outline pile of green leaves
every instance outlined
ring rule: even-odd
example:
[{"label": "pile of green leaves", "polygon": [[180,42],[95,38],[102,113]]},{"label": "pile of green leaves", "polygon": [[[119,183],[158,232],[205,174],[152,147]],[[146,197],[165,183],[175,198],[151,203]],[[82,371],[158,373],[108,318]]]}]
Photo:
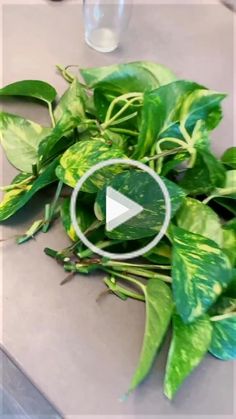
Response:
[{"label": "pile of green leaves", "polygon": [[[236,357],[236,147],[227,150],[219,160],[211,150],[210,133],[222,119],[221,103],[225,96],[194,82],[177,79],[171,71],[160,65],[148,62],[136,62],[105,67],[80,70],[83,84],[66,68],[57,67],[70,86],[55,105],[56,90],[46,82],[27,80],[14,83],[1,89],[0,96],[15,96],[40,101],[48,106],[52,124],[48,128],[22,117],[2,112],[0,116],[0,139],[8,160],[20,171],[10,185],[4,187],[5,194],[0,206],[0,221],[6,220],[27,204],[37,192],[51,185],[55,185],[55,195],[45,208],[45,215],[33,224],[23,236],[17,238],[18,243],[23,243],[40,231],[46,232],[56,219],[60,218],[72,244],[64,250],[45,249],[46,253],[60,263],[69,274],[64,283],[77,273],[86,274],[99,270],[105,273],[104,282],[108,290],[123,300],[131,298],[146,303],[146,322],[143,345],[139,361],[128,391],[134,390],[148,375],[169,328],[172,332],[163,392],[171,400],[185,379],[209,352],[219,359],[228,360]],[[140,260],[128,263],[101,258],[93,254],[78,240],[70,218],[70,196],[80,177],[97,162],[112,158],[132,158],[147,164],[162,177],[169,192],[172,206],[172,218],[167,233],[157,246]],[[163,197],[153,191],[153,186],[146,174],[135,169],[124,170],[120,167],[109,166],[90,178],[84,185],[77,204],[78,220],[81,228],[93,243],[101,248],[122,253],[144,245],[154,237],[160,228],[163,218]],[[132,199],[142,196],[141,206],[150,210],[151,217],[142,213],[111,232],[105,231],[105,189],[108,184]]]}]

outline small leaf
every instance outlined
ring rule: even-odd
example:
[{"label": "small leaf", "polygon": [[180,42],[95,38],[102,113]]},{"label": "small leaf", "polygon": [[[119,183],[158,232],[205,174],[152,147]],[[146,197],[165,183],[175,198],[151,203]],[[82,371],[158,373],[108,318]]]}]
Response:
[{"label": "small leaf", "polygon": [[36,123],[18,116],[1,112],[0,115],[0,141],[4,149],[8,159],[17,169],[28,173],[32,172],[32,165],[37,164],[38,156],[38,147],[43,138],[49,134],[50,130],[51,129],[43,127]]},{"label": "small leaf", "polygon": [[221,101],[226,97],[226,95],[209,90],[205,89],[198,89],[200,90],[193,91],[185,100],[181,109],[180,116],[180,121],[185,125],[188,130],[192,131],[193,128],[198,120],[204,121],[208,130],[212,130],[217,126],[222,118],[222,114],[220,106]]},{"label": "small leaf", "polygon": [[230,263],[227,257],[215,242],[200,235],[191,233],[177,227],[172,227],[171,233],[173,241],[172,272],[173,284],[173,292],[177,310],[185,323],[191,322],[205,313],[216,300],[221,293],[228,285],[232,278],[232,271]]},{"label": "small leaf", "polygon": [[20,244],[21,244],[31,239],[40,231],[44,224],[44,220],[42,219],[34,222],[30,228],[26,231],[24,235],[18,237],[17,239],[17,243]]},{"label": "small leaf", "polygon": [[170,322],[173,309],[172,293],[169,287],[163,282],[153,279],[149,279],[147,286],[142,287],[145,296],[146,306],[146,320],[144,338],[142,349],[138,365],[135,373],[132,379],[129,390],[130,391],[134,390],[147,376],[153,364],[155,358],[166,333]]},{"label": "small leaf", "polygon": [[[96,164],[105,160],[117,158],[125,158],[124,152],[114,145],[106,144],[104,140],[96,139],[92,140],[79,142],[70,147],[63,155],[60,161],[60,165],[57,169],[57,174],[58,178],[71,187],[75,187],[79,179],[92,167]],[[123,168],[113,165],[100,170],[88,179],[83,186],[82,190],[86,192],[93,193],[103,186],[106,181],[111,177],[120,172]]]},{"label": "small leaf", "polygon": [[[143,211],[136,216],[130,219],[113,230],[109,232],[107,230],[106,235],[110,238],[120,240],[134,240],[154,236],[162,227],[166,212],[164,196],[159,186],[153,178],[151,178],[149,174],[135,170],[129,170],[129,171],[119,174],[112,178],[101,191],[98,192],[96,200],[96,214],[99,214],[99,219],[104,220],[106,219],[106,187],[108,183],[117,191],[123,194],[143,207]],[[167,179],[162,178],[168,190],[170,196],[172,216],[173,217],[183,201],[184,195],[183,191],[175,184]]]},{"label": "small leaf", "polygon": [[181,187],[185,189],[188,193],[192,195],[207,194],[213,191],[216,187],[220,187],[224,185],[226,177],[226,172],[221,162],[208,150],[204,148],[205,149],[198,149],[196,162],[193,168],[187,170],[183,178],[179,183]]},{"label": "small leaf", "polygon": [[223,242],[223,232],[220,220],[216,213],[209,207],[201,202],[195,199],[191,198],[186,198],[180,210],[177,215],[177,225],[183,229],[196,234],[199,234],[216,242],[220,247]]},{"label": "small leaf", "polygon": [[[36,193],[41,189],[56,181],[55,169],[58,164],[58,159],[54,160],[45,170],[35,181],[31,181],[25,185],[23,185],[19,188],[13,189],[6,193],[0,205],[0,221],[6,220],[14,214],[28,202],[33,196]],[[22,176],[18,176],[19,181],[22,181]],[[16,183],[16,179],[13,180],[14,184]],[[28,175],[24,175],[26,178],[30,176]]]},{"label": "small leaf", "polygon": [[47,83],[42,81],[36,80],[25,80],[17,82],[8,85],[0,89],[0,96],[15,96],[30,97],[41,100],[48,103],[52,103],[55,100],[57,93],[54,87]]},{"label": "small leaf", "polygon": [[164,387],[164,394],[171,400],[189,374],[197,367],[204,357],[208,350],[211,341],[212,333],[212,326],[209,317],[206,315],[200,318],[193,323],[188,325],[184,324],[180,317],[177,315],[173,315],[173,334],[167,362]]},{"label": "small leaf", "polygon": [[221,158],[221,160],[225,165],[234,169],[236,169],[236,147],[230,147],[232,148],[228,148],[224,153]]},{"label": "small leaf", "polygon": [[61,98],[54,112],[55,119],[58,123],[62,117],[66,117],[68,110],[71,115],[78,117],[85,118],[85,112],[84,108],[86,99],[84,90],[76,78],[72,83]]},{"label": "small leaf", "polygon": [[[71,220],[70,211],[70,198],[65,198],[61,206],[61,219],[64,227],[68,235],[72,241],[77,241],[78,239]],[[81,206],[81,204],[80,203],[77,207],[77,221],[80,227],[80,228],[83,232],[91,225],[95,218],[94,217],[86,208]]]},{"label": "small leaf", "polygon": [[226,314],[224,319],[224,315],[219,317],[219,321],[212,321],[213,327],[213,334],[211,344],[209,350],[210,353],[216,357],[222,360],[227,360],[236,359],[236,312],[234,313]]},{"label": "small leaf", "polygon": [[224,186],[215,190],[212,195],[220,197],[226,197],[234,199],[236,199],[236,170],[231,170],[226,172],[226,177]]}]

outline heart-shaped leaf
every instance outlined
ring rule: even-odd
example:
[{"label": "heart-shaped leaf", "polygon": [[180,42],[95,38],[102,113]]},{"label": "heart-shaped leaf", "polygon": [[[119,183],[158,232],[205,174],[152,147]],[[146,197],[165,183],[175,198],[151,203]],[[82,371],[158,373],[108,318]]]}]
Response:
[{"label": "heart-shaped leaf", "polygon": [[176,304],[177,310],[185,323],[191,322],[205,313],[231,281],[232,277],[232,269],[228,258],[216,243],[200,235],[191,233],[178,227],[172,227],[171,233],[173,241],[172,270],[173,286],[174,299]]},{"label": "heart-shaped leaf", "polygon": [[39,177],[35,180],[28,174],[21,174],[16,177],[13,181],[13,189],[9,188],[0,204],[0,221],[6,220],[14,214],[21,208],[41,189],[56,181],[55,169],[58,164],[58,158],[55,161],[51,163]]},{"label": "heart-shaped leaf", "polygon": [[57,93],[54,87],[47,83],[42,81],[36,80],[22,80],[24,81],[19,81],[8,85],[0,89],[0,96],[12,96],[31,97],[49,103],[51,103],[55,100]]},{"label": "heart-shaped leaf", "polygon": [[[92,167],[96,164],[105,160],[117,158],[124,158],[126,157],[121,149],[114,145],[107,144],[103,139],[92,140],[79,142],[70,147],[63,155],[60,161],[60,165],[57,169],[57,174],[58,178],[71,187],[75,187],[79,179]],[[104,183],[116,174],[120,172],[122,169],[116,165],[112,165],[98,171],[87,180],[84,184],[82,190],[91,193],[97,192],[99,188],[103,187]]]},{"label": "heart-shaped leaf", "polygon": [[86,98],[84,90],[77,79],[75,79],[70,86],[61,98],[54,112],[55,119],[57,122],[61,120],[62,117],[66,118],[67,112],[69,111],[71,115],[78,117],[79,115],[82,120],[85,116],[85,110],[84,110]]},{"label": "heart-shaped leaf", "polygon": [[216,213],[209,207],[201,202],[195,199],[191,198],[186,198],[180,210],[177,215],[177,225],[183,229],[196,234],[199,234],[216,242],[220,247],[223,242],[223,232],[220,220]]},{"label": "heart-shaped leaf", "polygon": [[153,364],[155,358],[166,333],[170,322],[173,309],[172,293],[168,285],[157,279],[150,279],[147,286],[141,286],[145,296],[146,308],[146,320],[144,338],[142,349],[138,365],[130,385],[129,391],[134,390],[145,378],[148,374]]},{"label": "heart-shaped leaf", "polygon": [[167,362],[164,387],[164,394],[171,400],[189,374],[197,367],[204,357],[208,350],[212,336],[212,326],[208,315],[206,315],[196,320],[194,323],[185,325],[179,315],[173,315],[173,334]]},{"label": "heart-shaped leaf", "polygon": [[0,141],[4,149],[8,159],[17,169],[28,173],[32,172],[32,165],[36,164],[38,160],[38,147],[43,138],[49,134],[50,130],[49,128],[43,127],[36,123],[18,116],[1,112],[0,115]]},{"label": "heart-shaped leaf", "polygon": [[82,69],[80,71],[86,83],[91,87],[97,87],[122,94],[128,92],[142,92],[146,90],[151,90],[161,85],[169,83],[175,79],[174,74],[167,68],[159,64],[153,63],[146,61],[140,61],[138,62],[134,62],[101,67]]},{"label": "heart-shaped leaf", "polygon": [[[130,219],[113,230],[105,234],[112,239],[125,240],[133,240],[156,235],[161,228],[165,218],[166,210],[164,197],[161,189],[154,179],[147,173],[135,170],[132,170],[116,175],[109,183],[115,190],[123,194],[143,207],[143,211],[136,216]],[[170,196],[172,216],[176,213],[183,201],[185,195],[181,189],[178,186],[167,179],[162,178],[168,190]],[[104,187],[97,195],[95,207],[97,217],[101,220],[106,220],[106,187]]]},{"label": "heart-shaped leaf", "polygon": [[218,358],[223,360],[227,360],[236,359],[236,312],[232,313],[220,316],[214,318],[216,320],[212,321],[213,327],[213,334],[211,344],[209,350],[211,354]]}]

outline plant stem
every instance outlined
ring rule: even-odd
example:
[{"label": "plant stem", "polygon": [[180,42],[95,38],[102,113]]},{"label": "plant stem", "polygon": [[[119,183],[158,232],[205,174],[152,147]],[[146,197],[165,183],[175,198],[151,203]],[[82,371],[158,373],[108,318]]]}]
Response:
[{"label": "plant stem", "polygon": [[45,234],[47,232],[55,212],[58,200],[60,196],[62,188],[63,188],[63,181],[59,181],[56,191],[55,196],[52,203],[47,210],[49,212],[45,215],[47,215],[47,220],[45,216],[45,224],[42,230]]},{"label": "plant stem", "polygon": [[110,260],[106,262],[105,262],[104,266],[119,266],[136,268],[153,269],[169,270],[171,269],[171,265],[161,265],[143,264],[137,264],[121,262],[117,261]]},{"label": "plant stem", "polygon": [[221,315],[217,315],[210,318],[211,321],[213,322],[223,320],[229,318],[234,317],[236,316],[236,312],[229,312],[231,313],[226,313]]},{"label": "plant stem", "polygon": [[134,113],[128,115],[124,117],[119,119],[115,119],[113,122],[109,123],[109,126],[119,125],[119,124],[127,121],[135,117],[136,115],[137,117],[138,112],[134,112]]},{"label": "plant stem", "polygon": [[51,102],[48,102],[49,115],[50,115],[52,126],[54,128],[56,124],[54,116]]},{"label": "plant stem", "polygon": [[173,149],[172,150],[160,152],[160,153],[155,155],[151,157],[146,157],[141,160],[145,163],[151,161],[156,160],[162,157],[168,156],[174,154],[175,154],[180,151],[184,150],[184,148],[182,147],[178,147]]},{"label": "plant stem", "polygon": [[140,133],[131,130],[120,128],[112,128],[114,127],[110,128],[110,131],[119,133],[123,134],[122,133],[132,136],[138,136],[139,134]]},{"label": "plant stem", "polygon": [[104,282],[112,292],[115,292],[120,293],[130,298],[137,299],[135,300],[145,301],[145,297],[143,295],[139,294],[127,289],[128,288],[123,287],[115,282],[108,278],[104,278]]},{"label": "plant stem", "polygon": [[[103,125],[103,129],[105,129],[107,124],[112,122],[120,116],[132,103],[138,100],[140,100],[143,96],[143,94],[135,92],[133,93],[128,93],[115,98],[111,103],[108,109],[106,116],[105,121]],[[116,106],[116,104],[122,101],[128,101],[126,100],[131,99],[129,102],[124,105],[122,109],[120,109],[112,118],[111,116],[115,106]]]},{"label": "plant stem", "polygon": [[106,269],[106,272],[110,273],[111,275],[119,277],[128,281],[132,283],[141,288],[144,293],[145,291],[145,285],[143,284],[139,281],[134,278],[118,272],[115,272],[109,269]]}]

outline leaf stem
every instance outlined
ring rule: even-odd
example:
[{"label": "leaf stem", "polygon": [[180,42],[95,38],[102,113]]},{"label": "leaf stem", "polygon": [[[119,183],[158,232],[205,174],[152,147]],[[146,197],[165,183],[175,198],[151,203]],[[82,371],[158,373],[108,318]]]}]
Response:
[{"label": "leaf stem", "polygon": [[114,276],[116,276],[126,280],[132,283],[141,288],[144,293],[145,291],[145,285],[143,284],[139,281],[134,278],[124,274],[122,274],[118,272],[113,271],[109,269],[105,269],[106,271],[107,272]]},{"label": "leaf stem", "polygon": [[210,319],[212,322],[219,321],[229,318],[236,316],[236,312],[229,312],[231,313],[226,313],[221,315],[217,315],[210,318]]},{"label": "leaf stem", "polygon": [[123,287],[115,282],[108,278],[104,278],[104,282],[111,291],[117,293],[115,292],[120,293],[130,298],[137,299],[135,300],[145,301],[145,297],[143,295],[139,294],[127,289],[128,288]]},{"label": "leaf stem", "polygon": [[54,116],[51,102],[47,102],[48,104],[48,108],[51,121],[52,125],[52,126],[54,129],[56,124]]},{"label": "leaf stem", "polygon": [[45,234],[47,232],[55,212],[58,200],[60,196],[63,186],[63,181],[59,181],[54,198],[52,204],[50,204],[48,208],[46,205],[47,211],[47,212],[45,216],[45,224],[42,230]]},{"label": "leaf stem", "polygon": [[[127,93],[115,98],[111,103],[108,109],[104,123],[103,125],[102,123],[102,128],[106,130],[107,126],[120,116],[126,109],[131,106],[131,104],[138,100],[140,100],[143,96],[143,94],[136,92],[132,93]],[[112,117],[111,116],[113,111],[116,104],[122,101],[128,101],[126,100],[131,99]]]}]

